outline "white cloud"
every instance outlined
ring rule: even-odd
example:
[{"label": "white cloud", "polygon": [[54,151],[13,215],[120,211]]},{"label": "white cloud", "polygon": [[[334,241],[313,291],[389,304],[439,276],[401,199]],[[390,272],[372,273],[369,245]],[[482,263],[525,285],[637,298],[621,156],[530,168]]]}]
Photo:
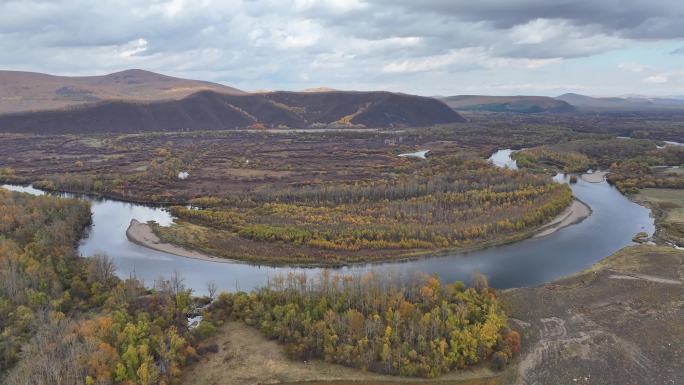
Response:
[{"label": "white cloud", "polygon": [[301,48],[310,47],[316,44],[320,39],[322,34],[321,27],[312,21],[306,20],[299,21],[294,21],[286,24],[284,29],[275,32],[276,37],[278,35],[283,47],[288,48]]},{"label": "white cloud", "polygon": [[536,19],[526,24],[515,26],[510,33],[514,44],[537,44],[557,38],[567,26],[566,22],[556,20],[554,21],[546,19]]},{"label": "white cloud", "polygon": [[675,88],[677,93],[684,84],[684,70],[675,70],[656,74],[642,79],[643,83],[657,85],[666,85]]},{"label": "white cloud", "polygon": [[644,83],[653,84],[658,84],[667,83],[669,79],[666,75],[660,74],[658,75],[654,75],[644,78],[643,81]]},{"label": "white cloud", "polygon": [[352,43],[356,49],[366,49],[364,50],[377,49],[393,48],[395,49],[399,48],[414,47],[420,45],[423,40],[421,37],[414,36],[404,37],[399,37],[393,36],[391,37],[375,40],[357,39]]},{"label": "white cloud", "polygon": [[530,69],[535,69],[545,67],[551,65],[562,63],[564,59],[556,57],[558,58],[536,59],[523,59],[523,62],[526,67]]},{"label": "white cloud", "polygon": [[[160,16],[171,19],[175,17],[185,10],[187,4],[187,0],[164,0],[160,1],[156,1],[146,7],[144,6],[134,7],[131,12],[141,16]],[[196,3],[193,5],[197,6],[201,4]]]},{"label": "white cloud", "polygon": [[405,73],[431,71],[444,69],[449,66],[457,64],[472,65],[481,63],[483,54],[480,49],[466,48],[464,49],[453,50],[446,54],[429,56],[420,58],[402,60],[390,62],[382,66],[382,72],[387,73]]},{"label": "white cloud", "polygon": [[130,57],[146,51],[148,46],[147,40],[143,38],[139,38],[132,41],[126,43],[117,47],[117,51],[119,56],[123,58],[130,58]]},{"label": "white cloud", "polygon": [[[560,57],[567,58],[587,56],[620,48],[628,44],[627,40],[601,32],[598,25],[581,26],[573,25],[568,20],[552,19],[536,19],[527,23],[512,27],[509,33],[502,31],[502,50],[509,53],[513,56],[518,56],[530,58]],[[507,43],[510,47],[506,48]]]},{"label": "white cloud", "polygon": [[619,69],[628,72],[637,73],[641,73],[649,69],[650,69],[650,67],[639,63],[631,62],[627,62],[623,63],[619,63],[618,66]]},{"label": "white cloud", "polygon": [[333,53],[324,53],[316,55],[314,59],[311,63],[310,67],[314,69],[339,69],[343,68],[353,62],[356,57],[356,55],[352,53],[340,52]]},{"label": "white cloud", "polygon": [[555,64],[562,63],[562,58],[533,59],[497,57],[491,51],[477,47],[467,48],[452,51],[446,54],[430,56],[416,59],[410,59],[390,62],[385,64],[382,68],[382,72],[389,73],[406,73],[421,72],[439,70],[446,70],[450,67],[454,67],[458,71],[487,68],[491,69],[510,68],[528,69],[532,70]]},{"label": "white cloud", "polygon": [[301,11],[314,10],[318,8],[333,12],[338,12],[343,13],[365,8],[366,6],[364,3],[358,0],[295,0],[294,3],[295,8]]}]

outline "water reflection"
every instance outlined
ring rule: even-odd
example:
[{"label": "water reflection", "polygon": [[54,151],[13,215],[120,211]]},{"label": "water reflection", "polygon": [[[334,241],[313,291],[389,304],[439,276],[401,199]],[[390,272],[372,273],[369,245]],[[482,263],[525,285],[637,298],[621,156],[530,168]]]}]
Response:
[{"label": "water reflection", "polygon": [[505,150],[500,150],[494,153],[489,159],[490,162],[496,166],[502,168],[506,168],[514,170],[518,169],[516,160],[512,159],[511,154],[516,150],[507,149],[503,149]]}]

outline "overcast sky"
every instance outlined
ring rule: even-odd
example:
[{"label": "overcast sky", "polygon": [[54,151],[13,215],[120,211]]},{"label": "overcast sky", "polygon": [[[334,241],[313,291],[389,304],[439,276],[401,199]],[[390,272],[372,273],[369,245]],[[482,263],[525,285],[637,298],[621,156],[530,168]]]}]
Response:
[{"label": "overcast sky", "polygon": [[557,95],[568,91],[597,95],[684,95],[684,0],[255,0],[232,1],[224,0],[54,0],[0,0],[0,68],[66,75],[104,74],[131,68],[141,68],[170,75],[214,81],[247,90],[274,89],[296,90],[324,86],[340,89],[372,90],[381,89],[426,95],[483,94],[522,94]]}]

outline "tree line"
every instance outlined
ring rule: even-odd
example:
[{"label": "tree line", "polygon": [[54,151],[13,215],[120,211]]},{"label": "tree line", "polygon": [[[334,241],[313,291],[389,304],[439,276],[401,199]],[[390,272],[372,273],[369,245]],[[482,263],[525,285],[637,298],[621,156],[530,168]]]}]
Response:
[{"label": "tree line", "polygon": [[[189,330],[186,317],[189,312],[211,300],[193,298],[179,275],[158,279],[150,289],[134,277],[125,280],[117,279],[113,262],[103,254],[82,259],[75,254],[75,245],[90,220],[89,204],[82,201],[45,196],[37,197],[0,190],[0,380],[9,385],[40,384],[90,385],[101,384],[149,385],[178,383],[183,367],[199,358],[201,354],[218,349],[209,338],[227,319],[240,319],[283,343],[293,359],[318,358],[344,365],[390,374],[431,377],[487,361],[500,369],[520,348],[520,336],[506,327],[506,316],[493,290],[482,276],[476,276],[470,288],[459,282],[445,286],[437,278],[420,275],[409,277],[383,277],[370,273],[360,276],[333,275],[326,271],[314,278],[294,274],[274,278],[264,287],[249,293],[222,293],[204,312],[205,320],[196,328]],[[215,286],[209,286],[210,296],[215,294]]]},{"label": "tree line", "polygon": [[472,287],[467,287],[461,282],[445,285],[436,277],[420,275],[412,277],[387,277],[370,273],[353,276],[324,273],[312,278],[302,274],[293,274],[273,278],[267,286],[254,292],[222,293],[206,312],[206,321],[219,325],[228,320],[241,320],[261,330],[266,336],[283,344],[290,357],[300,360],[319,359],[347,366],[383,373],[407,376],[435,377],[452,370],[463,369],[490,360],[491,365],[501,369],[520,349],[520,335],[507,327],[507,318],[494,290],[489,288],[484,276],[476,276]]},{"label": "tree line", "polygon": [[517,161],[519,167],[540,172],[545,167],[551,166],[564,172],[584,172],[592,168],[609,169],[610,173],[607,177],[608,182],[616,186],[621,192],[635,194],[642,188],[684,188],[684,177],[678,173],[664,173],[656,166],[678,166],[684,164],[684,147],[679,146],[665,145],[658,146],[654,140],[607,138],[603,137],[591,140],[581,139],[558,144],[538,147],[516,152],[513,156]]},{"label": "tree line", "polygon": [[145,288],[144,283],[132,277],[124,281],[116,277],[114,264],[108,257],[100,255],[84,259],[76,255],[75,247],[90,219],[90,208],[88,202],[47,196],[37,197],[0,189],[0,381],[7,385],[40,384],[90,385],[99,384],[151,385],[176,383],[183,366],[197,359],[200,339],[195,333],[188,330],[186,316],[195,301],[178,276],[157,280],[153,288]]},{"label": "tree line", "polygon": [[[332,253],[368,250],[377,253],[388,250],[423,250],[464,247],[517,235],[541,225],[561,212],[572,202],[572,192],[567,186],[554,183],[547,178],[524,172],[516,172],[496,169],[483,160],[465,155],[455,155],[406,165],[395,178],[345,184],[317,184],[273,190],[267,188],[246,194],[227,197],[204,197],[192,200],[191,207],[173,206],[171,213],[182,220],[176,227],[187,226],[194,231],[192,224],[225,231],[227,237],[236,235],[247,240],[265,243],[285,243],[292,246],[326,250]],[[197,243],[210,237],[184,236],[191,233],[155,226],[155,230],[162,240],[197,248],[208,247],[211,254],[222,248]]]}]

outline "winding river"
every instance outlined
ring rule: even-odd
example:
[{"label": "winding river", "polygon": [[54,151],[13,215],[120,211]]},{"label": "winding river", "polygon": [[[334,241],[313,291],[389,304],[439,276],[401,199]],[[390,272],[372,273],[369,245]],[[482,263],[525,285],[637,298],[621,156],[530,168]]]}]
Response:
[{"label": "winding river", "polygon": [[[570,187],[576,196],[592,208],[592,215],[580,223],[567,227],[545,237],[528,239],[513,244],[470,252],[405,261],[355,265],[336,269],[345,273],[359,273],[371,269],[388,274],[409,275],[417,271],[438,275],[443,281],[468,280],[476,270],[485,274],[494,288],[506,288],[536,285],[585,269],[597,261],[630,244],[633,236],[642,230],[652,236],[655,228],[649,210],[630,201],[606,182],[590,183],[581,179]],[[265,284],[269,277],[293,271],[312,273],[319,272],[318,268],[271,267],[237,262],[223,263],[190,259],[148,249],[130,242],[124,234],[132,218],[143,222],[154,220],[163,225],[171,224],[173,219],[168,212],[160,208],[106,199],[79,197],[91,201],[93,224],[79,246],[79,252],[84,256],[105,252],[116,262],[118,275],[123,278],[133,275],[149,284],[160,277],[170,276],[175,270],[184,277],[186,285],[199,294],[206,293],[206,283],[213,280],[220,290],[230,291],[251,289]],[[515,168],[515,162],[510,159],[510,150],[501,150],[489,158],[499,167]],[[11,190],[39,194],[44,192],[31,187],[4,185]],[[565,176],[557,176],[556,181],[565,182]]]}]

